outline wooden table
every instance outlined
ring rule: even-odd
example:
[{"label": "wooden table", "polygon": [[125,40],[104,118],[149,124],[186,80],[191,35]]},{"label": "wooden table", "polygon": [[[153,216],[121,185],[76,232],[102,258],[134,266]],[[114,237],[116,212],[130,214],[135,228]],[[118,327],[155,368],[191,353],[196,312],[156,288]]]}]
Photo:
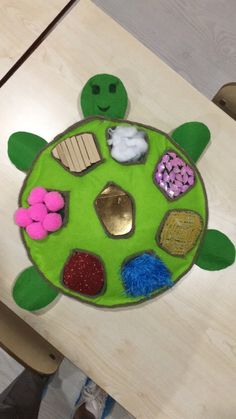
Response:
[{"label": "wooden table", "polygon": [[48,140],[82,117],[78,107],[78,96],[85,81],[93,74],[106,71],[118,75],[124,82],[128,90],[131,104],[129,119],[144,122],[168,132],[181,123],[190,120],[200,120],[207,123],[212,133],[212,143],[198,165],[205,181],[208,194],[210,214],[209,226],[218,228],[235,240],[235,221],[234,212],[235,196],[233,185],[236,174],[234,152],[236,133],[236,123],[193,88],[110,18],[87,0],[81,0],[78,4],[26,63],[1,90],[0,98],[1,178],[1,234],[0,247],[1,259],[0,294],[3,302],[41,334],[68,358],[82,369],[139,419],[233,419],[236,413],[235,385],[236,363],[235,349],[236,339],[235,304],[236,293],[235,266],[219,272],[207,272],[196,267],[169,292],[147,303],[134,307],[111,310],[96,308],[82,304],[65,296],[61,296],[57,304],[39,315],[27,313],[16,306],[11,298],[11,289],[16,275],[29,263],[17,229],[12,223],[12,214],[17,206],[17,198],[24,175],[20,173],[9,163],[6,153],[6,142],[9,134],[17,130],[33,131]]},{"label": "wooden table", "polygon": [[0,80],[4,75],[43,31],[46,27],[57,15],[67,2],[66,0],[52,0],[48,1],[42,0],[1,0],[0,15]]}]

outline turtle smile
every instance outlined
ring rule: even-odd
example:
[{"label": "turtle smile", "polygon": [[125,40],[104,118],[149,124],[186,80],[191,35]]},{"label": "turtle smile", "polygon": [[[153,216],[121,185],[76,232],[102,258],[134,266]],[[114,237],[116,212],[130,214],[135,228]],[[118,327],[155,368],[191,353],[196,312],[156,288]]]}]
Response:
[{"label": "turtle smile", "polygon": [[100,107],[98,104],[97,107],[98,107],[100,111],[104,112],[109,111],[107,110],[111,107],[110,106],[104,107]]}]

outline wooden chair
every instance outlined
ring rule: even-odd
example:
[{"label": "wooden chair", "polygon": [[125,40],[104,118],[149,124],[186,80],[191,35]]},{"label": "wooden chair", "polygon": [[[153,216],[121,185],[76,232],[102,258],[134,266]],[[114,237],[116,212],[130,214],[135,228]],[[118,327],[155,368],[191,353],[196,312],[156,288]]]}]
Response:
[{"label": "wooden chair", "polygon": [[60,365],[63,359],[63,355],[59,352],[42,337],[37,333],[14,313],[2,303],[0,301],[0,346],[10,355],[25,367],[30,369],[40,374],[47,375],[54,374]]},{"label": "wooden chair", "polygon": [[214,103],[230,116],[235,120],[236,120],[236,82],[234,82],[223,85],[217,93],[212,100]]}]

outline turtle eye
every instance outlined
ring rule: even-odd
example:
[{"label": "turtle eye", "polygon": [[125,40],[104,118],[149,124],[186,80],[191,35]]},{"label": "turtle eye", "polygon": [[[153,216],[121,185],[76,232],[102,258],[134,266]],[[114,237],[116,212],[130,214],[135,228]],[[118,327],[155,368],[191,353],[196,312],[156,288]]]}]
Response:
[{"label": "turtle eye", "polygon": [[92,94],[96,95],[100,93],[100,86],[95,84],[93,85],[92,86]]},{"label": "turtle eye", "polygon": [[115,83],[111,83],[109,86],[109,92],[112,93],[116,93],[116,89],[117,87]]}]

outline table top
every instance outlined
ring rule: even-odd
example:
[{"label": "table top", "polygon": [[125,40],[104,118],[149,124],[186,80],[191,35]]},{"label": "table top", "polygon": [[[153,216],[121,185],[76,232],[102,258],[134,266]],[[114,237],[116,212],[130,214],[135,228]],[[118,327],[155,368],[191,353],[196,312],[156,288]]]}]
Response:
[{"label": "table top", "polygon": [[216,272],[206,272],[196,266],[172,290],[149,302],[133,307],[111,310],[92,307],[62,295],[55,305],[38,315],[23,311],[15,305],[11,295],[11,290],[15,277],[21,270],[30,265],[16,227],[12,220],[12,215],[17,206],[17,199],[24,176],[7,160],[6,143],[11,132],[22,130],[34,132],[48,140],[81,118],[78,99],[82,86],[93,73],[106,72],[116,74],[126,85],[131,103],[129,119],[149,124],[167,132],[185,121],[198,120],[207,123],[212,133],[212,142],[197,165],[205,181],[209,202],[209,226],[225,232],[234,241],[236,237],[234,210],[235,198],[232,179],[236,177],[236,168],[233,153],[236,131],[235,122],[187,83],[157,57],[88,0],[81,0],[27,61],[3,87],[0,94],[1,182],[1,225],[0,256],[1,260],[0,293],[2,301],[114,397],[136,417],[144,419],[224,419],[234,417],[236,409],[235,390],[235,375],[236,371],[235,352],[236,339],[235,304],[236,291],[235,266]]},{"label": "table top", "polygon": [[234,0],[214,2],[214,8],[211,1],[207,2],[192,0],[183,1],[169,0],[150,0],[146,1],[136,0],[130,0],[127,8],[127,0],[93,0],[97,5],[129,31],[156,54],[173,69],[179,73],[201,92],[209,98],[213,98],[216,93],[222,85],[235,80],[236,50],[235,4]]},{"label": "table top", "polygon": [[42,0],[25,0],[21,1],[13,0],[1,0],[0,17],[0,35],[0,80],[5,74],[43,31],[47,26],[57,15],[66,4],[67,0],[52,0],[48,1]]}]

